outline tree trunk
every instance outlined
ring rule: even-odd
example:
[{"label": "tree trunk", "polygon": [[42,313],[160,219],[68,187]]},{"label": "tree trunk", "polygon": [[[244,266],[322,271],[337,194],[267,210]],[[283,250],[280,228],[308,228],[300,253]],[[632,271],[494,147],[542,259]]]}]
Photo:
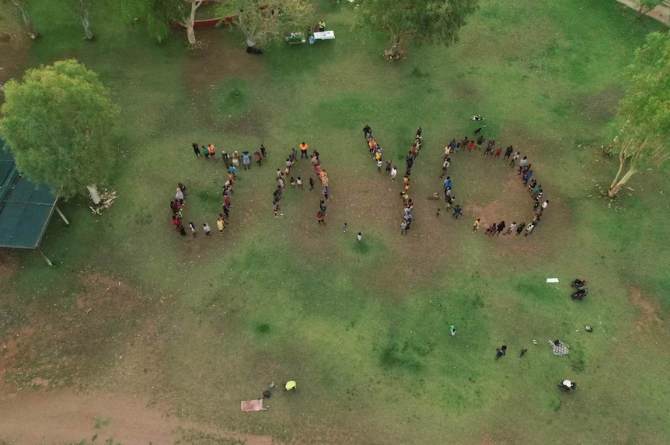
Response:
[{"label": "tree trunk", "polygon": [[94,204],[98,205],[101,201],[99,194],[95,185],[89,185],[91,186],[87,186],[87,188],[91,196],[91,198]]},{"label": "tree trunk", "polygon": [[619,153],[619,157],[620,165],[618,171],[609,189],[611,190],[616,184],[623,169],[625,161],[625,159],[622,152]]},{"label": "tree trunk", "polygon": [[622,178],[619,182],[609,188],[608,195],[611,198],[617,196],[618,193],[623,185],[625,185],[630,178],[639,171],[632,166],[628,171]]},{"label": "tree trunk", "polygon": [[89,12],[88,8],[85,8],[80,18],[85,31],[87,41],[88,40],[93,40],[94,36],[90,28],[89,17]]},{"label": "tree trunk", "polygon": [[191,11],[189,16],[183,24],[186,28],[187,32],[187,38],[190,45],[193,45],[197,43],[197,38],[196,40],[194,29],[195,15],[197,10],[202,3],[202,0],[191,0]]},{"label": "tree trunk", "polygon": [[22,0],[11,0],[12,2],[17,8],[20,11],[29,35],[31,39],[35,39],[38,34],[35,28],[31,18],[27,10],[21,1]]}]

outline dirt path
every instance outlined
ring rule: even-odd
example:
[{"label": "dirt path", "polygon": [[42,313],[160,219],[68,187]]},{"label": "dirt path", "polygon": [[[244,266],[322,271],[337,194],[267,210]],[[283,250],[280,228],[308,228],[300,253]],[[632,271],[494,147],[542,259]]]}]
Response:
[{"label": "dirt path", "polygon": [[202,434],[212,438],[245,440],[247,445],[272,445],[272,439],[268,437],[252,436],[244,436],[181,422],[177,418],[164,416],[157,408],[146,408],[146,400],[115,394],[76,395],[72,390],[38,391],[29,390],[15,391],[0,387],[0,439],[17,445],[77,443],[83,440],[91,440],[96,434],[98,443],[113,437],[115,443],[119,442],[125,445],[142,444],[172,444],[181,437],[178,428],[185,430],[197,430],[199,438]]}]

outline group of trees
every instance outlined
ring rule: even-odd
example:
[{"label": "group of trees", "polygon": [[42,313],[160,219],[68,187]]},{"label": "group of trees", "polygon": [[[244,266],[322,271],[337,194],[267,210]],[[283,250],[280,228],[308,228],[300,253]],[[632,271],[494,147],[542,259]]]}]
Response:
[{"label": "group of trees", "polygon": [[[5,102],[1,110],[0,133],[15,157],[17,167],[32,180],[48,184],[65,198],[83,194],[93,186],[106,180],[115,160],[114,125],[119,111],[110,99],[109,93],[96,75],[73,59],[27,71],[22,81],[11,80],[4,87]],[[610,197],[616,196],[632,175],[646,169],[663,166],[670,158],[670,33],[650,33],[644,46],[636,51],[634,61],[626,70],[627,87],[625,97],[621,100],[616,121],[617,135],[608,150],[619,157],[619,169],[608,191]],[[476,0],[423,0],[424,10],[415,10],[415,2],[408,0],[364,0],[357,8],[358,19],[391,35],[391,51],[397,51],[403,35],[411,35],[420,41],[434,41],[447,44],[457,40],[457,31],[476,7]],[[250,47],[281,35],[285,27],[306,26],[303,22],[313,15],[312,7],[307,0],[230,0],[216,9],[220,15],[236,13],[238,25],[244,33]],[[164,33],[163,26],[179,16],[192,26],[194,15],[203,0],[128,0],[127,10],[142,16],[158,38]],[[94,0],[62,0],[82,8],[82,22],[88,30],[88,13],[86,9]],[[19,7],[29,30],[36,34],[27,14],[23,14],[24,0],[10,0]]]}]

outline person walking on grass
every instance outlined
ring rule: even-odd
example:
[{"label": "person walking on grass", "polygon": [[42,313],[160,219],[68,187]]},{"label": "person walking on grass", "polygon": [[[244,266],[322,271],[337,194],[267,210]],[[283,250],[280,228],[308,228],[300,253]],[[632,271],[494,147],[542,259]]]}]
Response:
[{"label": "person walking on grass", "polygon": [[528,185],[527,184],[529,180],[532,176],[533,175],[533,171],[532,170],[528,170],[524,175],[523,177],[523,181],[524,185]]},{"label": "person walking on grass", "polygon": [[349,228],[346,222],[345,221],[343,228],[343,233],[347,233],[349,229]]},{"label": "person walking on grass", "polygon": [[395,181],[397,174],[397,170],[394,165],[394,167],[391,170],[391,180],[394,181]]},{"label": "person walking on grass", "polygon": [[296,182],[295,178],[293,177],[291,177],[290,180],[290,184],[292,188],[295,188]]},{"label": "person walking on grass", "polygon": [[315,183],[312,177],[309,178],[310,189],[308,190],[312,191],[314,189],[314,185]]},{"label": "person walking on grass", "polygon": [[193,222],[189,222],[189,227],[192,233],[192,236],[195,237],[196,237],[196,231],[197,233],[196,227]]},{"label": "person walking on grass", "polygon": [[520,156],[520,152],[516,151],[518,152],[514,153],[510,162],[510,167],[514,167],[514,166],[519,158]]},{"label": "person walking on grass", "polygon": [[400,229],[401,227],[401,231],[400,233],[401,235],[405,235],[407,234],[407,230],[408,222],[404,220],[401,224]]},{"label": "person walking on grass", "polygon": [[194,152],[196,156],[196,157],[200,157],[200,150],[197,142],[195,140],[192,145]]},{"label": "person walking on grass", "polygon": [[496,354],[495,360],[497,361],[500,358],[506,355],[507,346],[505,345],[504,345],[497,349]]},{"label": "person walking on grass", "polygon": [[236,174],[237,170],[235,165],[231,165],[229,169],[229,171],[232,175],[232,179],[235,180],[236,178]]},{"label": "person walking on grass", "polygon": [[324,214],[325,215],[326,213],[327,205],[325,201],[326,200],[321,200],[319,206],[320,212],[321,210]]},{"label": "person walking on grass", "polygon": [[181,236],[186,236],[186,232],[183,226],[184,225],[179,224],[179,226],[177,228]]},{"label": "person walking on grass", "polygon": [[523,223],[520,223],[516,230],[517,233],[515,234],[520,235],[523,231],[525,226],[526,226],[525,222],[521,222]]},{"label": "person walking on grass", "polygon": [[492,235],[496,233],[497,231],[497,223],[493,222],[489,227],[486,232],[486,235]]},{"label": "person walking on grass", "polygon": [[380,159],[379,158],[376,162],[378,173],[381,174],[382,172],[383,161]]},{"label": "person walking on grass", "polygon": [[302,177],[298,177],[296,181],[297,187],[302,190],[303,190],[303,182],[301,178]]},{"label": "person walking on grass", "polygon": [[547,207],[549,203],[549,201],[547,200],[543,203],[542,202],[541,208],[543,212]]},{"label": "person walking on grass", "polygon": [[500,147],[499,146],[495,152],[495,158],[499,158],[501,155],[502,151]]},{"label": "person walking on grass", "polygon": [[473,228],[472,232],[474,233],[474,232],[478,231],[479,228],[481,224],[481,219],[479,218],[477,218],[473,224]]},{"label": "person walking on grass", "polygon": [[372,131],[370,126],[369,125],[365,125],[364,129],[363,127],[364,138],[372,137]]},{"label": "person walking on grass", "polygon": [[201,151],[206,160],[208,160],[210,155],[208,149],[204,145],[201,147]]},{"label": "person walking on grass", "polygon": [[529,236],[527,235],[532,234],[532,232],[535,226],[532,222],[531,224],[528,224],[527,228],[526,226],[526,231],[524,235],[525,236]]},{"label": "person walking on grass", "polygon": [[289,176],[288,175],[290,172],[292,166],[292,162],[289,157],[288,159],[287,157],[285,164],[285,175]]},{"label": "person walking on grass", "polygon": [[264,160],[266,158],[267,152],[266,154],[266,149],[263,144],[261,144],[260,149],[261,154]]},{"label": "person walking on grass", "polygon": [[258,151],[257,150],[254,154],[254,159],[258,166],[259,167],[261,166],[262,160],[262,156],[260,152]]},{"label": "person walking on grass", "polygon": [[203,223],[203,229],[205,233],[206,236],[209,236],[211,232],[211,228],[210,227],[207,223]]},{"label": "person walking on grass", "polygon": [[175,195],[175,199],[180,203],[180,207],[184,205],[184,195],[182,190],[180,189],[182,188],[177,188],[176,191]]},{"label": "person walking on grass", "polygon": [[329,200],[329,189],[328,187],[324,187],[323,190],[324,199],[327,201]]},{"label": "person walking on grass", "polygon": [[497,230],[496,235],[498,235],[504,231],[506,225],[505,221],[501,221],[497,226]]},{"label": "person walking on grass", "polygon": [[357,239],[359,242],[362,241],[362,232],[359,232],[357,235]]},{"label": "person walking on grass", "polygon": [[480,151],[482,145],[485,140],[484,136],[482,135],[481,134],[477,140],[477,150]]},{"label": "person walking on grass", "polygon": [[513,146],[508,146],[510,147],[507,147],[505,154],[503,158],[503,160],[509,160],[513,152]]},{"label": "person walking on grass", "polygon": [[504,234],[505,235],[511,234],[516,228],[517,225],[516,222],[512,222],[512,223]]},{"label": "person walking on grass", "polygon": [[325,221],[325,213],[320,210],[318,211],[317,212],[317,223],[320,224],[326,224]]},{"label": "person walking on grass", "polygon": [[450,158],[448,157],[446,157],[443,162],[442,169],[442,173],[440,176],[440,178],[444,177],[446,175],[447,171],[450,166]]},{"label": "person walking on grass", "polygon": [[216,154],[215,150],[215,146],[214,145],[210,143],[207,148],[209,155],[212,159],[214,159]]},{"label": "person walking on grass", "polygon": [[221,218],[217,219],[217,227],[219,231],[221,237],[223,234],[224,226],[224,222]]}]

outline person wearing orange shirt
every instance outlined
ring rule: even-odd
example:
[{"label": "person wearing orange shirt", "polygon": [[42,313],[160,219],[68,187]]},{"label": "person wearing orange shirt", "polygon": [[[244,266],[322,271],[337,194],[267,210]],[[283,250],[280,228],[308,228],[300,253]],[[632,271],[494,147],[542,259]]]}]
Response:
[{"label": "person wearing orange shirt", "polygon": [[301,151],[301,160],[303,157],[309,159],[308,152],[308,145],[304,142],[302,142],[299,147]]},{"label": "person wearing orange shirt", "polygon": [[376,141],[375,143],[374,139],[371,139],[368,144],[369,148],[369,153],[372,154],[374,149],[376,145]]},{"label": "person wearing orange shirt", "polygon": [[209,144],[207,148],[207,150],[211,158],[212,156],[212,159],[215,155],[215,147],[213,144]]}]

